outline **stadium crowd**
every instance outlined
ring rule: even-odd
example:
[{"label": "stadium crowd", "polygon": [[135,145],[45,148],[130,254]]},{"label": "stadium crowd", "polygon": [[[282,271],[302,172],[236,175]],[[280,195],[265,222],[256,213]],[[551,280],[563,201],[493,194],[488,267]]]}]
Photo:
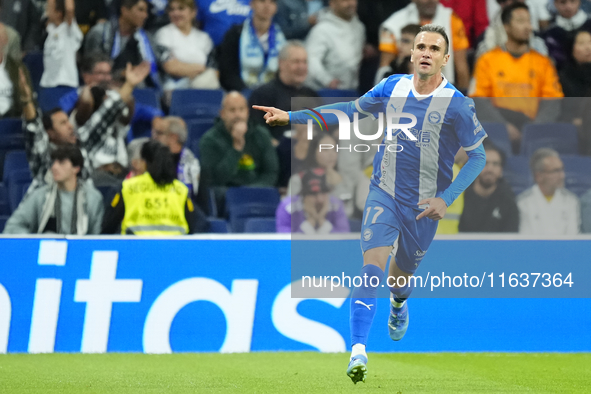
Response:
[{"label": "stadium crowd", "polygon": [[[309,140],[306,125],[269,127],[253,104],[296,110],[328,103],[331,97],[358,97],[388,75],[412,72],[410,54],[419,26],[433,22],[447,28],[451,58],[443,71],[447,79],[475,102],[478,115],[489,136],[485,145],[487,165],[477,179],[450,208],[438,231],[441,235],[463,232],[510,232],[537,235],[570,235],[591,230],[591,0],[25,0],[0,0],[0,228],[11,234],[33,233],[92,234],[107,233],[176,235],[200,232],[300,232],[312,234],[359,231],[371,174],[373,151],[319,150],[319,146],[337,145],[338,129],[317,130]],[[366,117],[359,122],[366,134],[377,125]],[[461,150],[456,157],[456,174],[467,159]]]}]

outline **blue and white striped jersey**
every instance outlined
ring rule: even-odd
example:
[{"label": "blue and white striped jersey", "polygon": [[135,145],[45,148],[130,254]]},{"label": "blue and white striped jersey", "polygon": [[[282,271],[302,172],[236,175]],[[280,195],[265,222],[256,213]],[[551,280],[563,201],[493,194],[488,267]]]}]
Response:
[{"label": "blue and white striped jersey", "polygon": [[[417,140],[412,140],[400,130],[394,129],[390,140],[384,135],[383,144],[374,159],[374,167],[371,182],[385,191],[401,203],[416,207],[418,202],[426,198],[438,197],[448,188],[452,181],[454,158],[461,145],[467,151],[477,148],[487,136],[476,116],[473,100],[466,97],[445,79],[439,87],[429,95],[420,95],[415,89],[412,81],[413,75],[394,75],[383,80],[371,90],[354,103],[360,113],[375,117],[381,112],[385,114],[385,119],[392,118],[392,123],[397,124],[409,123],[411,119],[395,115],[408,112],[417,118],[416,126],[408,129]],[[383,122],[386,131],[387,122]]]}]

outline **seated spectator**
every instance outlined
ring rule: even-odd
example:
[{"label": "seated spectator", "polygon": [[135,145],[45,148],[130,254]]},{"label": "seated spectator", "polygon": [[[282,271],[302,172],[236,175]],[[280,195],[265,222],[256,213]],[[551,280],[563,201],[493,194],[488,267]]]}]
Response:
[{"label": "seated spectator", "polygon": [[581,202],[582,222],[582,233],[591,233],[591,189],[582,196],[580,202]]},{"label": "seated spectator", "polygon": [[496,48],[481,56],[476,63],[473,83],[470,94],[473,97],[484,99],[475,101],[478,106],[479,118],[483,121],[505,122],[513,145],[514,152],[518,151],[521,138],[521,129],[525,123],[533,121],[540,123],[556,121],[560,113],[560,100],[542,100],[538,98],[562,98],[563,94],[556,71],[550,59],[531,49],[528,44],[531,31],[529,12],[527,6],[521,3],[515,3],[503,10],[502,18],[507,35],[506,46]]},{"label": "seated spectator", "polygon": [[514,195],[510,187],[503,179],[503,170],[505,159],[503,152],[491,143],[487,141],[484,145],[486,156],[486,165],[474,182],[464,191],[464,205],[459,224],[459,232],[518,232],[519,226],[519,214]]},{"label": "seated spectator", "polygon": [[414,45],[414,40],[420,29],[420,26],[416,24],[409,24],[401,29],[401,38],[397,41],[398,45],[398,50],[396,56],[388,66],[381,67],[376,76],[376,84],[382,79],[395,74],[412,74],[414,71],[411,61],[411,51]]},{"label": "seated spectator", "polygon": [[194,225],[194,207],[190,198],[188,188],[181,182],[176,179],[172,155],[168,148],[155,141],[149,141],[142,146],[141,155],[146,164],[146,172],[124,181],[120,192],[115,195],[105,215],[105,219],[103,223],[103,233],[114,234],[121,227],[121,234],[134,235],[164,236],[192,234]]},{"label": "seated spectator", "polygon": [[557,69],[561,70],[570,57],[569,50],[572,46],[577,32],[581,30],[591,32],[591,21],[583,10],[580,9],[581,0],[554,0],[554,4],[558,13],[552,21],[548,29],[543,33],[543,37],[548,48],[549,55],[554,61]]},{"label": "seated spectator", "polygon": [[[480,42],[477,47],[476,54],[476,59],[485,53],[490,51],[499,46],[502,47],[507,41],[507,34],[501,16],[504,9],[515,3],[524,3],[522,0],[496,0],[500,6],[500,10],[491,18],[490,23],[484,33]],[[545,8],[535,5],[530,10],[530,20],[532,28],[529,38],[529,45],[531,49],[545,56],[548,56],[548,50],[544,40],[540,37],[534,35],[534,31],[539,30],[539,20],[535,12]],[[551,15],[546,11],[543,17],[549,20]],[[531,1],[525,1],[526,5],[531,6]]]},{"label": "seated spectator", "polygon": [[7,25],[11,27],[10,32],[16,31],[19,37],[22,51],[26,52],[40,49],[42,42],[42,34],[41,13],[33,0],[3,0],[0,5],[0,20]]},{"label": "seated spectator", "polygon": [[218,186],[225,187],[250,185],[255,186],[275,186],[279,172],[277,156],[271,141],[272,137],[265,128],[249,120],[249,111],[246,100],[243,95],[237,92],[230,92],[225,96],[220,113],[220,118],[211,130],[206,132],[200,142],[201,161],[203,174],[210,186]]},{"label": "seated spectator", "polygon": [[63,86],[78,87],[79,83],[79,79],[76,58],[77,52],[81,45],[83,39],[83,35],[78,26],[74,18],[74,0],[48,0],[46,10],[48,18],[47,31],[48,35],[44,45],[44,71],[40,83],[40,87],[50,87]]},{"label": "seated spectator", "polygon": [[26,68],[19,58],[15,58],[7,54],[7,43],[8,45],[7,29],[5,25],[0,24],[0,117],[19,117],[22,113],[23,106],[19,92],[19,73],[22,71],[26,76],[28,85],[30,85],[30,79]]},{"label": "seated spectator", "polygon": [[46,185],[36,190],[26,199],[19,206],[7,222],[4,230],[4,234],[42,234],[47,233],[80,235],[95,234],[100,234],[104,208],[102,194],[91,185],[93,184],[78,178],[85,163],[81,151],[75,145],[67,144],[59,147],[51,153],[51,173],[54,182],[50,185]]},{"label": "seated spectator", "polygon": [[146,0],[121,0],[121,5],[118,11],[118,18],[109,22],[101,23],[93,27],[85,37],[84,54],[88,55],[96,52],[101,52],[110,56],[113,60],[113,67],[115,71],[124,70],[127,63],[138,65],[144,61],[150,63],[151,67],[149,77],[144,81],[145,86],[157,88],[158,90],[162,89],[159,73],[160,68],[169,74],[171,65],[177,60],[171,59],[169,51],[153,42],[150,35],[143,28],[147,15],[147,5]]},{"label": "seated spectator", "polygon": [[[352,194],[347,188],[342,176],[337,169],[338,154],[336,151],[337,141],[333,136],[325,132],[318,132],[309,143],[308,150],[305,161],[303,165],[304,170],[318,168],[322,168],[326,174],[326,180],[331,194],[346,204],[349,213],[352,213]],[[299,174],[295,174],[290,178],[288,190],[288,195],[295,195],[299,194],[302,188],[302,179]],[[321,148],[321,145],[328,147],[331,146],[334,148]]]},{"label": "seated spectator", "polygon": [[412,2],[406,7],[390,16],[381,26],[380,42],[379,49],[381,53],[380,68],[389,65],[395,58],[398,52],[399,40],[401,36],[401,29],[409,23],[423,25],[434,23],[443,26],[447,32],[452,32],[448,34],[449,42],[449,51],[450,57],[443,72],[447,80],[464,92],[468,89],[470,74],[467,59],[467,50],[470,46],[462,20],[449,8],[442,6],[438,0],[418,1]]},{"label": "seated spectator", "polygon": [[[589,97],[591,93],[591,33],[581,30],[576,34],[572,50],[572,56],[559,74],[565,97],[579,98],[584,97]],[[581,126],[584,109],[585,100],[575,99],[564,99],[562,103],[562,118],[567,122],[571,122],[578,126]]]},{"label": "seated spectator", "polygon": [[[267,128],[275,140],[279,141],[282,137],[285,131],[289,130],[290,126],[286,126],[272,127],[267,125],[263,117],[265,114],[260,111],[252,109],[252,105],[261,105],[267,103],[271,106],[279,108],[290,108],[296,110],[304,108],[292,108],[292,100],[291,99],[295,97],[318,97],[317,92],[303,85],[308,75],[308,63],[306,50],[302,42],[296,41],[288,41],[279,54],[279,70],[276,77],[271,81],[259,87],[253,91],[249,99],[250,111],[250,118]],[[320,104],[319,100],[317,103],[310,103],[309,107],[314,107]]]},{"label": "seated spectator", "polygon": [[143,137],[132,140],[128,145],[127,148],[130,165],[130,170],[126,177],[128,179],[136,176],[141,175],[146,172],[146,165],[145,161],[141,158],[141,150],[143,145],[151,139]]},{"label": "seated spectator", "polygon": [[[91,175],[93,168],[90,160],[104,144],[106,139],[110,137],[109,130],[120,117],[126,106],[125,102],[130,100],[134,87],[144,79],[149,71],[149,67],[145,64],[134,68],[128,66],[126,72],[126,81],[118,92],[114,92],[106,97],[100,105],[82,126],[75,130],[66,113],[58,108],[41,115],[33,102],[31,89],[22,70],[20,74],[20,81],[19,85],[21,101],[23,105],[23,112],[25,135],[25,145],[33,180],[27,194],[46,183],[52,183],[51,177],[46,176],[52,164],[51,153],[56,147],[65,144],[76,144],[80,149],[84,158],[84,165],[81,169],[80,177],[84,180]],[[90,95],[90,87],[86,87],[85,95]]]},{"label": "seated spectator", "polygon": [[241,25],[232,26],[227,32],[223,41],[217,49],[217,60],[220,76],[220,84],[226,91],[234,90],[241,91],[247,88],[252,89],[269,81],[274,78],[278,68],[279,53],[285,42],[285,38],[279,26],[272,21],[277,9],[276,0],[252,0],[250,4],[252,9],[252,16]]},{"label": "seated spectator", "polygon": [[278,10],[276,20],[285,35],[286,39],[291,40],[295,39],[300,40],[304,40],[313,26],[318,22],[318,15],[324,6],[324,0],[278,0]]},{"label": "seated spectator", "polygon": [[87,34],[88,31],[97,24],[106,22],[108,18],[108,12],[107,5],[105,0],[75,0],[75,14],[78,25],[83,34]]},{"label": "seated spectator", "polygon": [[215,47],[221,44],[226,33],[232,26],[242,24],[251,13],[250,0],[195,0],[198,8],[200,11],[197,16],[198,21],[203,31],[209,35],[213,41]]},{"label": "seated spectator", "polygon": [[213,43],[208,34],[196,29],[193,25],[197,12],[194,0],[171,0],[168,4],[168,12],[171,23],[159,29],[156,35],[156,42],[170,51],[173,58],[178,61],[171,63],[169,73],[164,80],[164,91],[192,88],[201,89],[216,89],[220,87],[216,71],[207,67],[208,58],[213,50]]},{"label": "seated spectator", "polygon": [[308,83],[311,88],[318,89],[328,88],[333,89],[357,89],[359,80],[359,72],[363,56],[363,50],[365,43],[365,28],[357,16],[357,0],[330,0],[329,6],[330,10],[319,15],[318,22],[311,30],[306,40],[306,46],[308,51],[309,71]]},{"label": "seated spectator", "polygon": [[199,190],[200,168],[199,160],[194,155],[191,150],[184,146],[188,137],[188,133],[186,124],[182,118],[171,116],[163,118],[155,118],[153,123],[152,134],[152,139],[156,140],[163,145],[168,147],[172,154],[174,169],[177,175],[177,179],[179,180],[189,188],[190,196],[196,196]]},{"label": "seated spectator", "polygon": [[342,202],[337,198],[331,195],[324,170],[320,168],[308,170],[300,174],[302,188],[300,194],[285,197],[277,208],[276,215],[276,227],[278,233],[293,233],[316,234],[345,233],[350,231],[348,219]]},{"label": "seated spectator", "polygon": [[536,184],[523,192],[516,198],[520,217],[519,232],[523,234],[538,235],[571,235],[578,234],[580,229],[581,215],[579,201],[576,195],[564,188],[565,173],[563,164],[557,152],[548,148],[542,148],[535,151],[530,160],[530,165]]}]

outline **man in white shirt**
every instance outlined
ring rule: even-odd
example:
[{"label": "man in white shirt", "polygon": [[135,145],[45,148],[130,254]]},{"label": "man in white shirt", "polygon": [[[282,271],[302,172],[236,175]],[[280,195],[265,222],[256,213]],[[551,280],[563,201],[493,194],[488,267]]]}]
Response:
[{"label": "man in white shirt", "polygon": [[536,235],[571,235],[579,233],[581,220],[580,209],[580,204],[577,196],[564,188],[565,173],[563,164],[558,154],[555,150],[547,148],[540,148],[531,156],[530,165],[536,184],[523,192],[517,198],[517,203],[520,215],[520,221],[519,232],[523,234]]}]

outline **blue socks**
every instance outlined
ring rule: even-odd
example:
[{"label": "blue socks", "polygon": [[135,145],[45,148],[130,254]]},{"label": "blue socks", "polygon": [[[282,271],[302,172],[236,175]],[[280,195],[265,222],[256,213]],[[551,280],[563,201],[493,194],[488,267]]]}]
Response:
[{"label": "blue socks", "polygon": [[[375,265],[369,264],[362,267],[360,275],[363,281],[362,286],[354,288],[351,297],[350,317],[351,345],[359,344],[366,345],[369,333],[377,308],[377,293],[378,287],[384,276],[384,271]],[[373,288],[372,284],[377,286]]]},{"label": "blue socks", "polygon": [[405,286],[398,288],[390,287],[390,290],[393,295],[393,301],[399,304],[403,304],[410,295],[412,291],[414,288],[415,281],[413,280],[409,280]]}]

